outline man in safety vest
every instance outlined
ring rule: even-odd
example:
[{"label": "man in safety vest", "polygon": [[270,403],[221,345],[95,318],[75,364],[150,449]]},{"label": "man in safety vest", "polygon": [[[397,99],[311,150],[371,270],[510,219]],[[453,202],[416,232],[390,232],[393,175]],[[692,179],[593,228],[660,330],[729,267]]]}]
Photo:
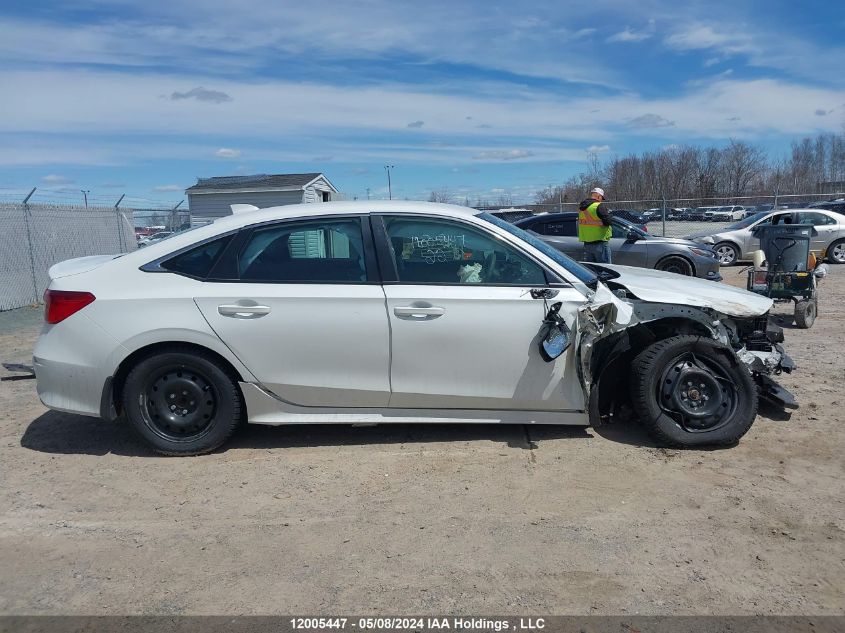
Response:
[{"label": "man in safety vest", "polygon": [[611,218],[611,211],[603,204],[604,196],[604,190],[600,188],[593,188],[590,193],[590,198],[580,202],[578,220],[578,238],[584,245],[584,262],[611,263],[611,253],[609,242],[612,235]]}]

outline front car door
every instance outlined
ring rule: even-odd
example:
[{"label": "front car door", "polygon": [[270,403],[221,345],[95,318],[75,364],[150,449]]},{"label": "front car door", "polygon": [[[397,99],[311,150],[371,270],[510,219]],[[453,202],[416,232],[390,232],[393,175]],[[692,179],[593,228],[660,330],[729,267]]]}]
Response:
[{"label": "front car door", "polygon": [[373,216],[374,235],[379,242],[379,263],[383,277],[391,335],[391,407],[435,409],[452,408],[500,410],[571,411],[584,409],[583,395],[575,367],[575,324],[577,308],[585,303],[585,297],[573,287],[562,285],[551,302],[562,302],[560,313],[573,331],[573,344],[554,362],[544,362],[539,353],[539,331],[547,309],[543,299],[533,298],[530,289],[548,286],[545,268],[520,249],[489,230],[479,221],[407,214]]},{"label": "front car door", "polygon": [[372,246],[368,219],[359,217],[324,216],[316,219],[285,220],[245,229],[228,249],[227,258],[215,265],[211,277],[196,294],[195,302],[217,335],[268,390],[289,403],[305,406],[342,407],[385,407],[389,400],[389,332],[382,291]]},{"label": "front car door", "polygon": [[835,218],[824,213],[816,211],[800,211],[794,213],[795,217],[793,221],[798,224],[814,226],[815,234],[811,238],[811,250],[819,256],[826,250],[828,246],[840,236],[840,225]]},{"label": "front car door", "polygon": [[647,240],[628,241],[628,235],[631,227],[617,220],[612,220],[612,236],[610,242],[612,257],[612,262],[616,264],[641,267],[647,267]]}]

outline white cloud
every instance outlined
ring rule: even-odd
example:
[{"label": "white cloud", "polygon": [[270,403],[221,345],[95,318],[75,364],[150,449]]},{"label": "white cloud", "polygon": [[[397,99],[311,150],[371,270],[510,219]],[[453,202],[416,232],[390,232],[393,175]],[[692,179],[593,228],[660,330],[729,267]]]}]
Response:
[{"label": "white cloud", "polygon": [[173,184],[163,185],[155,186],[153,189],[154,192],[169,192],[184,191],[185,187]]},{"label": "white cloud", "polygon": [[226,159],[237,159],[241,157],[242,153],[240,150],[228,148],[220,148],[213,153],[217,158]]},{"label": "white cloud", "polygon": [[473,160],[496,161],[507,161],[528,158],[534,155],[532,151],[517,149],[511,150],[488,150],[482,151],[473,156]]},{"label": "white cloud", "polygon": [[49,174],[41,178],[43,184],[52,186],[73,184],[75,182],[73,180],[67,177],[61,175],[53,174]]},{"label": "white cloud", "polygon": [[634,128],[652,128],[669,127],[675,125],[674,121],[671,121],[659,115],[651,113],[644,114],[628,121],[628,126]]},{"label": "white cloud", "polygon": [[592,145],[586,148],[587,153],[594,154],[605,153],[610,151],[610,146],[605,144],[606,145]]},{"label": "white cloud", "polygon": [[629,26],[624,29],[612,35],[607,38],[606,42],[616,42],[627,43],[644,41],[652,37],[653,33],[650,31],[638,31],[632,30]]}]

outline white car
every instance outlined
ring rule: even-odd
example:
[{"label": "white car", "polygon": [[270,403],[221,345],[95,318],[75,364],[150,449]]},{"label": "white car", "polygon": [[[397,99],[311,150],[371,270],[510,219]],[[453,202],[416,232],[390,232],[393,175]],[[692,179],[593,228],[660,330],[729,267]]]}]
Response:
[{"label": "white car", "polygon": [[140,248],[148,246],[170,237],[174,234],[172,231],[161,231],[141,239],[138,242],[138,247]]},{"label": "white car", "polygon": [[715,207],[705,211],[704,218],[706,221],[719,222],[731,222],[743,219],[745,217],[746,213],[745,207],[740,205]]},{"label": "white car", "polygon": [[33,355],[41,402],[53,409],[112,420],[123,417],[156,450],[165,454],[199,454],[223,445],[242,422],[271,425],[310,423],[496,423],[597,425],[628,404],[659,442],[679,446],[734,444],[754,422],[759,393],[791,407],[791,397],[767,376],[793,366],[781,347],[782,333],[766,322],[772,301],[736,288],[663,272],[619,266],[582,266],[526,232],[491,215],[458,206],[414,202],[362,201],[287,206],[261,210],[235,204],[235,214],[126,255],[78,258],[51,267],[43,329]]}]

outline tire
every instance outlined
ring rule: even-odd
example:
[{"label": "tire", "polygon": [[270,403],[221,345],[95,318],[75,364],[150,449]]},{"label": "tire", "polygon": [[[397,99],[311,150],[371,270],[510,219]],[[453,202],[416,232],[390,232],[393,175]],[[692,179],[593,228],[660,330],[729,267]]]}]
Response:
[{"label": "tire", "polygon": [[729,266],[733,265],[737,262],[739,255],[737,247],[733,244],[729,242],[720,242],[713,247],[717,254],[719,260],[720,266]]},{"label": "tire", "polygon": [[809,300],[803,300],[796,303],[794,313],[794,317],[797,327],[804,329],[809,329],[813,324],[817,315],[817,310],[818,308],[816,300],[811,299]]},{"label": "tire", "polygon": [[845,240],[838,240],[830,245],[827,250],[826,256],[828,261],[833,264],[841,264],[845,263]]},{"label": "tire", "polygon": [[156,452],[166,455],[197,455],[213,451],[229,439],[241,423],[244,409],[236,380],[209,354],[186,348],[175,348],[174,350],[149,356],[139,361],[128,374],[123,391],[123,408],[133,428]]},{"label": "tire", "polygon": [[649,346],[636,356],[632,365],[631,392],[633,409],[650,436],[661,446],[685,448],[733,445],[749,430],[755,419],[758,403],[758,392],[750,372],[738,359],[731,349],[710,339],[688,335],[683,335],[661,340]]},{"label": "tire", "polygon": [[693,276],[694,272],[693,265],[686,258],[679,256],[668,256],[659,261],[655,269],[659,270],[687,276]]}]

